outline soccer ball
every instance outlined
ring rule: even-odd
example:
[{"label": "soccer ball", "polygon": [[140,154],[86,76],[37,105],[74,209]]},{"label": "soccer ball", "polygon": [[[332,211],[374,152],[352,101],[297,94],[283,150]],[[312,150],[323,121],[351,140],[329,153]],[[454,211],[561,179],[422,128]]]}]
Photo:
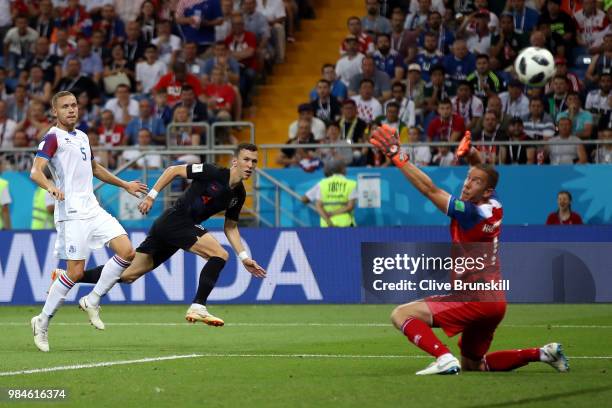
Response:
[{"label": "soccer ball", "polygon": [[555,72],[554,56],[547,49],[536,47],[529,47],[522,50],[514,62],[514,67],[520,81],[529,86],[541,87],[545,85]]}]

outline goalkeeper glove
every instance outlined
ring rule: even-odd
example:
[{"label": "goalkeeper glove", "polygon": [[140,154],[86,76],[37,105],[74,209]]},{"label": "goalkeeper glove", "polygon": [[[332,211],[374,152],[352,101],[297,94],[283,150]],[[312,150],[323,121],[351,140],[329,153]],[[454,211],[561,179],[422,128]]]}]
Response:
[{"label": "goalkeeper glove", "polygon": [[389,158],[390,158],[394,165],[400,168],[404,166],[408,161],[409,159],[408,155],[401,151],[396,129],[384,124],[373,131],[369,140],[372,145],[373,145]]},{"label": "goalkeeper glove", "polygon": [[456,151],[456,155],[460,158],[464,157],[468,155],[471,149],[471,133],[468,129],[468,131],[466,131]]}]

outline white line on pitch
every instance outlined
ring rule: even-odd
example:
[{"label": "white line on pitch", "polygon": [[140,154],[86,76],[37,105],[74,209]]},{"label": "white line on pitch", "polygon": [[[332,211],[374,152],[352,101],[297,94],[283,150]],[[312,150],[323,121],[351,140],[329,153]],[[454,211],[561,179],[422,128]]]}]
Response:
[{"label": "white line on pitch", "polygon": [[[424,355],[363,355],[341,354],[259,354],[237,353],[204,353],[202,354],[174,355],[168,356],[146,358],[131,360],[125,360],[62,366],[33,369],[17,371],[4,372],[0,372],[0,377],[45,373],[50,372],[76,370],[82,369],[106,367],[118,365],[123,365],[147,363],[153,362],[197,358],[291,358],[332,359],[422,359],[431,357]],[[570,359],[612,359],[612,356],[570,356]]]},{"label": "white line on pitch", "polygon": [[[268,322],[264,323],[248,322],[235,322],[233,323],[226,323],[226,326],[265,327],[391,327],[391,323],[362,323],[358,322],[338,323],[308,322],[292,322],[276,323]],[[593,329],[612,329],[612,325],[575,325],[535,324],[531,325],[527,324],[502,324],[499,328],[543,328],[572,329],[576,328]],[[111,326],[180,326],[190,327],[191,326],[183,322],[111,322],[106,325]],[[53,322],[52,325],[57,326],[89,326],[89,323],[81,322]],[[28,321],[22,322],[0,322],[0,326],[20,326],[29,325]]]}]

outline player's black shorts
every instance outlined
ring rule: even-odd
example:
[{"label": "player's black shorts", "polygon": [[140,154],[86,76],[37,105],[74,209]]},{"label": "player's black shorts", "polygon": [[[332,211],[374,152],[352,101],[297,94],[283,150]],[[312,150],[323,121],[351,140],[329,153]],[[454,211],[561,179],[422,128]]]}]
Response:
[{"label": "player's black shorts", "polygon": [[174,208],[170,208],[163,212],[161,216],[156,219],[149,231],[146,238],[136,250],[138,252],[147,254],[153,256],[154,266],[155,268],[170,258],[176,252],[180,249],[187,250],[194,245],[197,239],[208,232],[206,229],[199,225],[195,225],[191,219],[184,215],[178,214]]}]

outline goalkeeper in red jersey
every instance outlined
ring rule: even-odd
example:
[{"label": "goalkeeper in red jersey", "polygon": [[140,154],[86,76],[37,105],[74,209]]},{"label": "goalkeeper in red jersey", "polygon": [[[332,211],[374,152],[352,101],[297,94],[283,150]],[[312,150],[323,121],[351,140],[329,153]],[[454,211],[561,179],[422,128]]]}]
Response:
[{"label": "goalkeeper in red jersey", "polygon": [[[568,360],[564,355],[560,343],[551,343],[542,347],[502,351],[488,353],[495,331],[505,314],[506,302],[503,291],[486,300],[476,301],[456,293],[440,296],[432,296],[396,307],[390,316],[394,326],[419,348],[437,359],[416,375],[443,374],[458,374],[462,369],[468,371],[509,371],[533,362],[545,362],[561,373],[569,370]],[[499,177],[493,166],[482,164],[477,150],[471,146],[471,136],[467,131],[457,150],[457,156],[464,158],[471,165],[459,197],[452,195],[436,186],[424,172],[409,162],[408,158],[400,149],[397,131],[385,124],[372,132],[370,142],[390,158],[412,185],[431,201],[437,208],[451,218],[450,230],[452,242],[467,246],[471,243],[476,246],[481,246],[492,252],[486,267],[487,275],[498,280],[501,276],[496,252],[503,214],[503,207],[494,193]],[[461,352],[461,363],[433,332],[432,327],[439,327],[450,337],[460,334],[459,345]]]}]

